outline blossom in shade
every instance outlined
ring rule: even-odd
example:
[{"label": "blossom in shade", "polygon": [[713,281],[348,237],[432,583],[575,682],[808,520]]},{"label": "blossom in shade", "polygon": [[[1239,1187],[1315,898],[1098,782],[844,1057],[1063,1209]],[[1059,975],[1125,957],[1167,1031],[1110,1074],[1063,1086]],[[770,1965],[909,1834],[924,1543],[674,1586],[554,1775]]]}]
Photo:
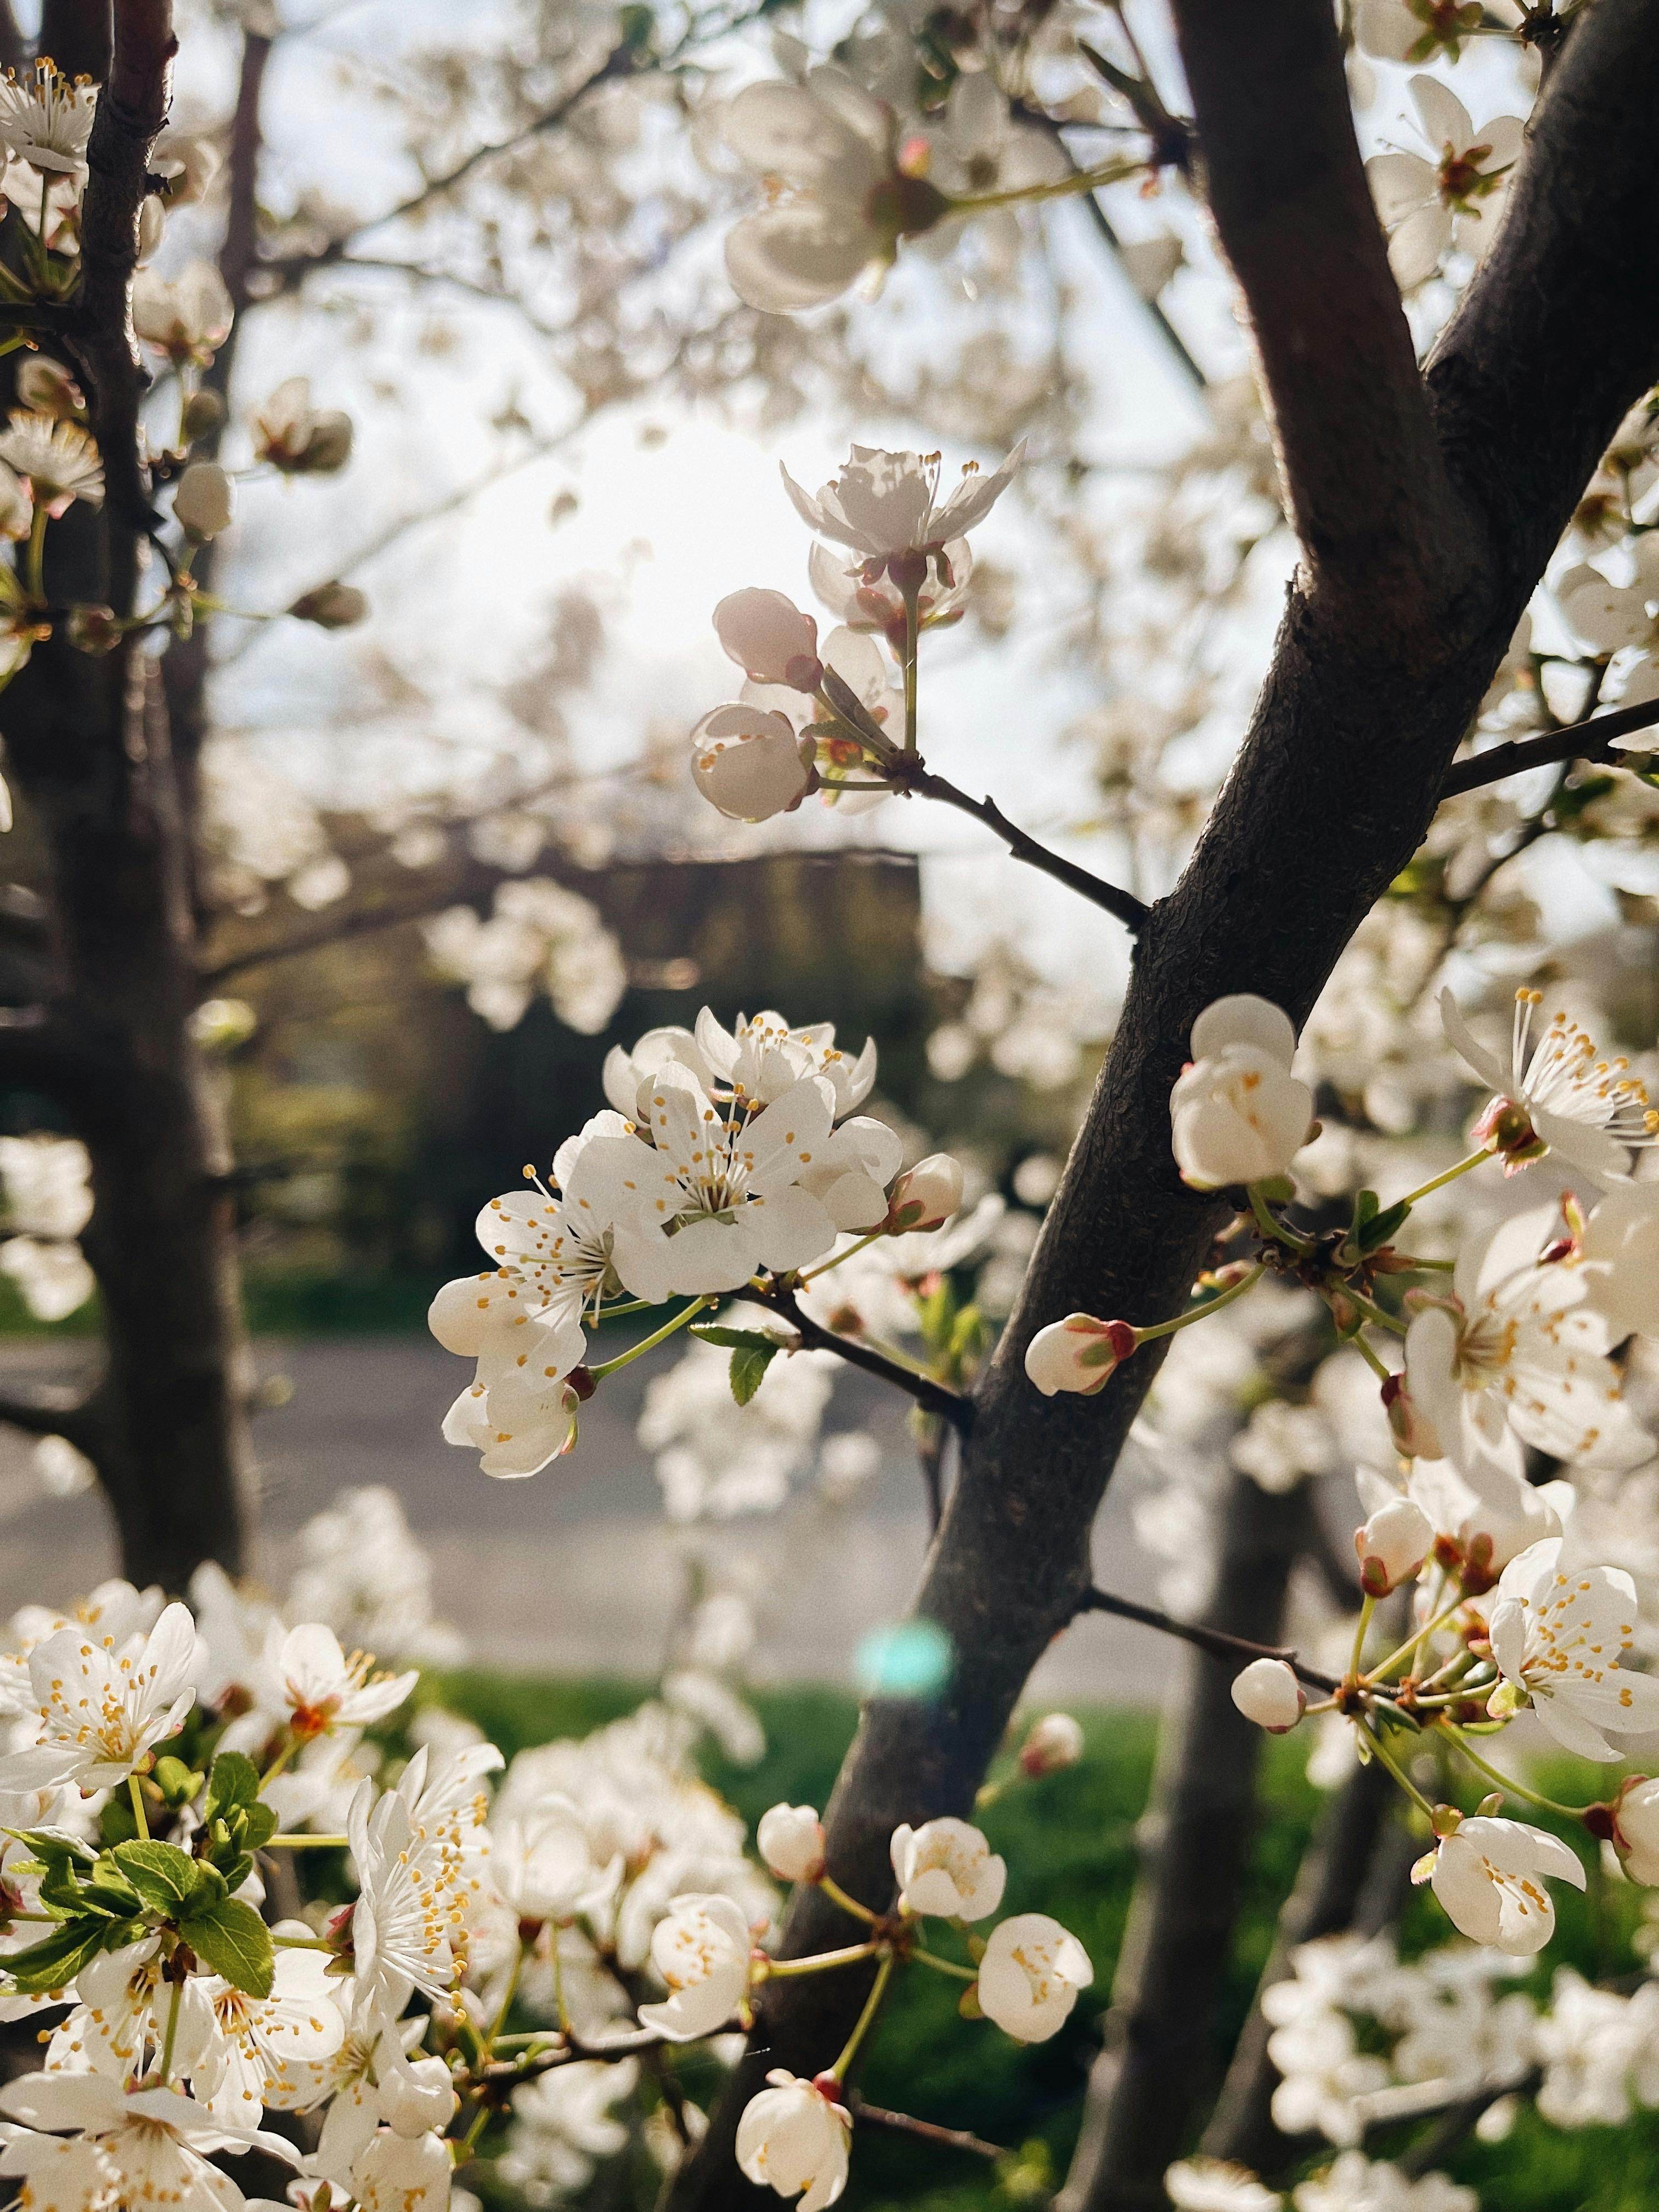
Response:
[{"label": "blossom in shade", "polygon": [[200,541],[213,539],[228,528],[233,519],[234,504],[234,485],[228,471],[214,461],[191,462],[182,473],[174,495],[173,518],[190,538]]},{"label": "blossom in shade", "polygon": [[119,1644],[77,1626],[61,1630],[36,1644],[28,1655],[28,1668],[41,1731],[37,1744],[0,1756],[0,1790],[43,1789],[76,1783],[86,1792],[122,1785],[153,1747],[175,1732],[192,1705],[197,1637],[193,1620],[183,1604],[167,1606],[147,1636],[133,1635]]},{"label": "blossom in shade", "polygon": [[1493,1704],[1501,1713],[1514,1691],[1530,1701],[1546,1730],[1566,1749],[1585,1758],[1606,1761],[1620,1756],[1607,1735],[1659,1730],[1659,1680],[1630,1671],[1620,1662],[1632,1646],[1638,1607],[1634,1583],[1622,1569],[1595,1566],[1566,1573],[1560,1570],[1561,1539],[1534,1544],[1504,1567],[1489,1615],[1488,1633],[1492,1656],[1507,1686],[1494,1692]]},{"label": "blossom in shade", "polygon": [[57,519],[78,498],[94,508],[103,504],[104,473],[98,447],[88,432],[73,422],[26,410],[14,410],[7,429],[0,434],[0,457],[24,482],[35,505]]},{"label": "blossom in shade", "polygon": [[1024,1913],[1000,1923],[992,1931],[980,1963],[977,1985],[979,2002],[983,2013],[1015,2039],[1025,2043],[1042,2042],[1055,2033],[1073,2010],[1079,1991],[1094,1978],[1091,1963],[1082,1944],[1056,1920],[1040,1913]]},{"label": "blossom in shade", "polygon": [[766,185],[769,204],[738,222],[726,240],[726,264],[733,288],[746,305],[781,313],[822,305],[851,287],[866,270],[880,270],[892,263],[901,238],[930,229],[946,210],[945,198],[922,178],[909,176],[899,167],[896,113],[838,68],[812,69],[801,84],[774,80],[748,86],[730,102],[720,122],[725,145]]},{"label": "blossom in shade", "polygon": [[1249,2168],[1233,2162],[1200,2155],[1176,2162],[1166,2169],[1164,2178],[1164,2192],[1177,2212],[1277,2212],[1283,2201],[1279,2194],[1264,2185]]},{"label": "blossom in shade", "polygon": [[1506,1061],[1481,1046],[1448,990],[1442,993],[1439,1006],[1447,1040],[1494,1094],[1474,1128],[1476,1139],[1504,1158],[1506,1172],[1515,1172],[1548,1150],[1601,1188],[1628,1172],[1632,1148],[1650,1146],[1659,1137],[1659,1115],[1651,1107],[1644,1087],[1622,1057],[1602,1058],[1588,1034],[1564,1011],[1556,1012],[1535,1039],[1533,1026],[1543,994],[1522,986],[1516,993],[1510,1053]]},{"label": "blossom in shade", "polygon": [[1565,1880],[1583,1891],[1587,1881],[1583,1863],[1566,1844],[1545,1831],[1510,1820],[1480,1815],[1466,1820],[1413,1869],[1413,1880],[1431,1879],[1435,1895],[1456,1928],[1475,1942],[1520,1958],[1533,1955],[1548,1942],[1555,1927],[1554,1905],[1545,1886],[1546,1877]]},{"label": "blossom in shade", "polygon": [[[948,542],[963,538],[984,520],[1018,471],[1024,452],[1023,441],[988,475],[969,463],[957,484],[942,501],[938,495],[942,457],[854,447],[841,473],[811,496],[783,470],[784,484],[797,511],[819,537],[851,549],[874,572],[908,555],[926,555],[937,568]],[[914,579],[917,589],[925,579],[925,568]]]},{"label": "blossom in shade", "polygon": [[824,1832],[815,1808],[780,1803],[770,1808],[762,1817],[756,1831],[757,1845],[769,1870],[783,1881],[815,1881],[823,1870],[825,1846]]},{"label": "blossom in shade", "polygon": [[1076,1764],[1083,1755],[1085,1741],[1083,1729],[1072,1715],[1057,1711],[1042,1716],[1032,1723],[1018,1754],[1021,1769],[1033,1778],[1056,1772]]},{"label": "blossom in shade", "polygon": [[1070,1393],[1092,1395],[1103,1388],[1118,1365],[1135,1350],[1139,1338],[1133,1324],[1119,1320],[1103,1322],[1084,1313],[1075,1313],[1036,1332],[1027,1348],[1024,1364],[1028,1379],[1045,1395]]},{"label": "blossom in shade", "polygon": [[[221,2118],[246,2128],[258,2127],[266,2106],[293,2110],[302,2101],[308,2069],[325,2063],[343,2045],[346,2021],[334,1998],[341,1984],[327,1977],[328,1959],[313,1949],[278,1948],[276,1955],[270,1994],[257,2000],[216,1977],[197,1977],[185,1987],[198,1990],[212,2025],[188,2068],[192,2094]],[[284,1923],[276,1931],[298,1939],[311,1934],[304,1923]]]},{"label": "blossom in shade", "polygon": [[1610,1340],[1619,1342],[1629,1334],[1659,1335],[1659,1182],[1614,1183],[1590,1212],[1577,1244],[1586,1301],[1607,1322]]},{"label": "blossom in shade", "polygon": [[1264,1656],[1250,1662],[1234,1680],[1231,1692],[1233,1703],[1243,1716],[1270,1734],[1282,1734],[1296,1725],[1306,1707],[1306,1694],[1290,1665],[1279,1660]]},{"label": "blossom in shade", "polygon": [[1354,20],[1358,43],[1363,52],[1391,61],[1421,63],[1440,56],[1456,61],[1464,40],[1480,29],[1485,11],[1479,0],[1359,0]]},{"label": "blossom in shade", "polygon": [[354,428],[350,416],[338,410],[318,410],[312,407],[310,380],[302,376],[284,380],[257,411],[253,423],[255,455],[286,475],[333,473],[343,468],[351,454]]},{"label": "blossom in shade", "polygon": [[1495,231],[1506,179],[1522,150],[1523,123],[1518,116],[1498,116],[1475,128],[1462,102],[1438,79],[1422,74],[1413,77],[1409,88],[1430,157],[1400,149],[1374,155],[1364,166],[1380,220],[1389,234],[1389,260],[1401,290],[1409,292],[1432,276],[1452,246],[1477,255],[1485,250]]},{"label": "blossom in shade", "polygon": [[797,609],[783,592],[752,586],[728,595],[714,608],[714,624],[724,652],[757,684],[785,685],[808,694],[815,692],[823,678],[823,665],[817,654],[817,620]]},{"label": "blossom in shade", "polygon": [[80,203],[88,176],[86,149],[96,107],[97,88],[89,78],[69,78],[44,56],[21,76],[9,70],[0,82],[0,142],[5,155],[0,191],[51,249],[71,254],[77,251]]},{"label": "blossom in shade", "polygon": [[165,278],[147,269],[138,271],[132,286],[132,317],[136,333],[176,365],[207,365],[228,335],[234,320],[233,302],[216,265],[200,259],[190,263],[175,278]]},{"label": "blossom in shade", "polygon": [[666,2001],[640,2007],[641,2021],[673,2042],[690,2042],[714,2033],[728,2025],[745,2002],[750,1974],[751,1931],[744,1910],[729,1897],[717,1894],[687,1894],[674,1899],[651,1936],[651,1960],[670,1990]]},{"label": "blossom in shade", "polygon": [[1212,1189],[1283,1176],[1307,1137],[1313,1115],[1313,1094],[1291,1073],[1296,1034],[1287,1014],[1267,1000],[1247,993],[1214,1000],[1198,1018],[1191,1035],[1192,1059],[1170,1093],[1172,1146],[1182,1178],[1197,1189]]},{"label": "blossom in shade", "polygon": [[718,706],[702,717],[691,734],[693,781],[701,794],[727,818],[756,823],[796,808],[813,785],[814,741],[798,735],[793,723],[786,714],[738,702]]},{"label": "blossom in shade", "polygon": [[1416,1574],[1433,1546],[1436,1532],[1427,1515],[1410,1498],[1401,1497],[1389,1501],[1376,1510],[1356,1533],[1353,1543],[1360,1565],[1361,1586],[1372,1596],[1382,1596]]},{"label": "blossom in shade", "polygon": [[[904,648],[907,621],[903,597],[883,568],[869,575],[863,562],[816,539],[809,556],[809,576],[813,591],[846,628],[856,633],[872,632],[883,634],[896,652]],[[963,618],[972,569],[972,550],[964,538],[946,541],[930,567],[918,593],[918,628],[945,627]]]},{"label": "blossom in shade", "polygon": [[900,1886],[900,1909],[919,1915],[975,1920],[988,1917],[1000,1903],[1006,1879],[1006,1862],[992,1853],[985,1835],[969,1824],[953,1817],[941,1817],[915,1828],[905,1823],[894,1830],[890,1843],[890,1859]]},{"label": "blossom in shade", "polygon": [[739,2118],[735,2144],[738,2164],[748,2180],[799,2200],[799,2212],[822,2212],[842,2196],[848,2179],[852,2120],[845,2104],[810,2082],[779,2068],[768,2073],[769,2087],[752,2098]]},{"label": "blossom in shade", "polygon": [[1478,1490],[1490,1486],[1489,1468],[1519,1474],[1521,1443],[1576,1463],[1629,1468],[1653,1456],[1653,1442],[1623,1404],[1619,1371],[1606,1356],[1606,1325],[1588,1301],[1585,1271],[1559,1261],[1538,1261],[1557,1220],[1553,1205],[1510,1219],[1466,1242],[1456,1260],[1449,1297],[1421,1298],[1406,1338],[1407,1376],[1413,1405],[1430,1425],[1443,1452]]},{"label": "blossom in shade", "polygon": [[1625,1780],[1612,1808],[1612,1838],[1626,1874],[1631,1881],[1644,1887],[1659,1887],[1659,1779],[1634,1774]]}]

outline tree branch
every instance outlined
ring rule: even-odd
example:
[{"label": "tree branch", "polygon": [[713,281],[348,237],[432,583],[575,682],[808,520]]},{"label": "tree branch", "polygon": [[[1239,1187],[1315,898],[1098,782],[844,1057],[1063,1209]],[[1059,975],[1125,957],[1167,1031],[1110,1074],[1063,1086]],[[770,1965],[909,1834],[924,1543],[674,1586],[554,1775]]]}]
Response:
[{"label": "tree branch", "polygon": [[833,1352],[851,1364],[888,1382],[914,1399],[921,1407],[948,1422],[961,1434],[965,1434],[972,1420],[972,1401],[961,1394],[902,1366],[869,1346],[822,1327],[805,1312],[793,1291],[775,1288],[764,1291],[745,1291],[744,1295],[777,1310],[799,1332],[805,1348]]},{"label": "tree branch", "polygon": [[1596,761],[1603,757],[1613,739],[1659,725],[1659,698],[1600,714],[1580,722],[1534,738],[1491,747],[1449,766],[1440,788],[1440,801],[1537,767],[1575,760]]},{"label": "tree branch", "polygon": [[1150,909],[1134,895],[1097,877],[1091,872],[1053,852],[1010,821],[990,798],[975,800],[950,781],[920,767],[898,782],[898,787],[931,798],[975,817],[1009,846],[1012,857],[1056,880],[1125,924],[1133,933],[1144,926]]},{"label": "tree branch", "polygon": [[869,2104],[857,2093],[852,2094],[848,2107],[856,2123],[908,2136],[937,2146],[960,2150],[988,2160],[1000,2160],[1007,2154],[1004,2148],[981,2138],[966,2130],[953,2130],[897,2112]]},{"label": "tree branch", "polygon": [[1354,137],[1335,16],[1325,0],[1281,0],[1271,8],[1240,8],[1235,0],[1173,0],[1178,36],[1195,107],[1208,201],[1222,246],[1242,289],[1268,396],[1287,503],[1316,588],[1332,584],[1367,598],[1371,623],[1382,630],[1416,619],[1464,540]]},{"label": "tree branch", "polygon": [[100,1426],[96,1415],[95,1395],[73,1386],[42,1386],[29,1395],[0,1393],[0,1422],[34,1436],[62,1435],[78,1449],[94,1457]]},{"label": "tree branch", "polygon": [[1340,1687],[1336,1679],[1304,1664],[1294,1648],[1269,1645],[1200,1625],[1179,1621],[1163,1611],[1091,1587],[1079,1604],[1079,1613],[1097,1612],[1135,1621],[1191,1644],[1212,1656],[1227,1662],[1265,1657],[1283,1662],[1308,1686],[1329,1694]]},{"label": "tree branch", "polygon": [[138,211],[147,187],[151,148],[167,118],[174,39],[169,0],[115,0],[113,56],[107,81],[100,94],[87,154],[89,174],[82,207],[80,289],[65,337],[87,380],[92,424],[102,455],[109,506],[114,519],[140,538],[155,527],[142,456],[138,413],[140,394],[149,383],[131,325],[129,292],[137,258]]}]

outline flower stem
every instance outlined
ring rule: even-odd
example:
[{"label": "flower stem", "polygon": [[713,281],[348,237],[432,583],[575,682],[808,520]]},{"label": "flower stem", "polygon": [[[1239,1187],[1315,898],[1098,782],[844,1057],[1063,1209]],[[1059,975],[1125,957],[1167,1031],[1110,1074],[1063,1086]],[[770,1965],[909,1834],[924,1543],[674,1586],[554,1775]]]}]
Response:
[{"label": "flower stem", "polygon": [[1399,1664],[1408,1658],[1427,1638],[1456,1613],[1465,1601],[1461,1590],[1449,1604],[1431,1618],[1407,1640],[1384,1659],[1373,1666],[1366,1677],[1368,1683],[1376,1683],[1381,1680]]},{"label": "flower stem", "polygon": [[348,1847],[349,1838],[343,1835],[328,1835],[276,1833],[269,1838],[262,1848],[297,1850]]},{"label": "flower stem", "polygon": [[260,1778],[259,1789],[262,1794],[266,1784],[283,1771],[299,1747],[299,1739],[290,1733],[289,1739],[267,1767]]},{"label": "flower stem", "polygon": [[799,1276],[799,1285],[805,1286],[838,1267],[885,1236],[887,1232],[884,1225],[860,1237],[842,1252],[822,1262]]},{"label": "flower stem", "polygon": [[1347,1299],[1376,1324],[1382,1327],[1393,1333],[1403,1336],[1407,1332],[1407,1324],[1363,1294],[1345,1286],[1340,1295]]},{"label": "flower stem", "polygon": [[1181,1315],[1162,1323],[1137,1327],[1136,1334],[1142,1342],[1169,1335],[1206,1317],[1242,1297],[1251,1289],[1265,1272],[1265,1265],[1258,1263],[1236,1283],[1217,1295],[1189,1308]]},{"label": "flower stem", "polygon": [[823,1894],[847,1913],[869,1924],[874,1924],[878,1917],[876,1913],[851,1897],[827,1873],[820,1875],[817,1886]]},{"label": "flower stem", "polygon": [[877,1942],[872,1940],[796,1960],[768,1961],[765,1978],[799,1977],[833,1969],[873,1956],[881,1948]]},{"label": "flower stem", "polygon": [[1378,1760],[1418,1807],[1433,1820],[1435,1808],[1383,1747],[1379,1731],[1362,1723],[1362,1731]]},{"label": "flower stem", "polygon": [[943,1974],[969,1982],[977,1980],[977,1969],[965,1966],[942,1958],[918,1946],[908,1955],[919,1963]]},{"label": "flower stem", "polygon": [[1094,168],[1079,171],[1068,178],[1036,185],[953,198],[951,203],[951,213],[981,211],[1016,204],[1034,203],[1075,196],[1121,180],[1147,167],[1145,157],[1121,155]]},{"label": "flower stem", "polygon": [[1391,1371],[1376,1352],[1360,1334],[1356,1334],[1349,1340],[1365,1360],[1374,1374],[1381,1380],[1386,1382],[1393,1379]]},{"label": "flower stem", "polygon": [[1563,1804],[1507,1776],[1473,1750],[1456,1724],[1443,1717],[1435,1725],[1444,1732],[1464,1758],[1504,1792],[1516,1796],[1538,1807],[1576,1820],[1582,1818],[1582,1808]]},{"label": "flower stem", "polygon": [[144,1839],[149,1838],[149,1830],[139,1779],[136,1772],[130,1772],[128,1778],[129,1792],[138,1837]]},{"label": "flower stem", "polygon": [[182,1980],[174,1980],[172,1984],[157,2086],[166,2087],[170,2077],[173,2058],[182,1987]]},{"label": "flower stem", "polygon": [[1412,1206],[1426,1196],[1485,1163],[1493,1156],[1483,1149],[1467,1157],[1450,1168],[1424,1183],[1395,1203]]},{"label": "flower stem", "polygon": [[714,1297],[705,1296],[695,1300],[660,1328],[614,1358],[591,1367],[589,1372],[596,1382],[623,1368],[668,1339],[694,1319],[700,1313],[716,1303]]},{"label": "flower stem", "polygon": [[44,544],[46,525],[50,518],[46,507],[38,504],[33,508],[27,550],[27,576],[29,592],[36,600],[44,599]]},{"label": "flower stem", "polygon": [[1350,1667],[1350,1672],[1358,1677],[1360,1674],[1364,1644],[1375,1608],[1376,1600],[1374,1595],[1368,1592],[1364,1595],[1355,1632]]},{"label": "flower stem", "polygon": [[874,2021],[893,1968],[894,1956],[889,1949],[882,1956],[867,1999],[841,2053],[829,2071],[837,2081],[842,2081],[865,2036]]},{"label": "flower stem", "polygon": [[917,719],[919,609],[920,586],[912,585],[904,588],[905,640],[903,667],[905,721],[904,750],[914,755],[917,748]]},{"label": "flower stem", "polygon": [[1273,1214],[1259,1188],[1253,1184],[1247,1188],[1252,1213],[1262,1234],[1271,1242],[1281,1244],[1294,1251],[1304,1253],[1312,1249],[1310,1241],[1289,1227]]}]

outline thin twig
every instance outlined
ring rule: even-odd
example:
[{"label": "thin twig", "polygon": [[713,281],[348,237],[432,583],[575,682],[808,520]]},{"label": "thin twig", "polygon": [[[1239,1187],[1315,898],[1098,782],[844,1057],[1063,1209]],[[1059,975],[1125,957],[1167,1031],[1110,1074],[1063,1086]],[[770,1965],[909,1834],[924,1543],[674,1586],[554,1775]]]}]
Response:
[{"label": "thin twig", "polygon": [[1659,725],[1659,698],[1608,711],[1532,739],[1514,742],[1491,748],[1455,763],[1448,770],[1437,796],[1441,801],[1465,792],[1481,787],[1534,768],[1572,760],[1598,760],[1613,739]]},{"label": "thin twig", "polygon": [[902,786],[973,816],[1007,844],[1013,857],[1067,886],[1091,903],[1114,915],[1133,932],[1138,932],[1146,921],[1151,909],[1133,894],[1094,875],[1089,871],[1056,854],[1010,821],[991,799],[976,800],[945,778],[920,767],[906,777]]},{"label": "thin twig", "polygon": [[747,1291],[744,1295],[769,1306],[794,1325],[805,1348],[827,1350],[908,1395],[928,1413],[937,1414],[964,1435],[972,1421],[972,1401],[962,1394],[902,1366],[871,1347],[822,1327],[805,1312],[793,1291],[775,1287],[768,1290]]},{"label": "thin twig", "polygon": [[1267,1657],[1286,1663],[1303,1683],[1328,1693],[1339,1689],[1337,1679],[1303,1664],[1295,1648],[1270,1646],[1199,1625],[1179,1621],[1163,1611],[1091,1587],[1078,1607],[1079,1613],[1095,1611],[1133,1620],[1185,1640],[1218,1658],[1231,1660]]},{"label": "thin twig", "polygon": [[1435,2169],[1472,2134],[1481,2118],[1495,2104],[1509,2095],[1529,2095],[1537,2089],[1542,2076],[1534,2072],[1506,2082],[1486,2087],[1447,2109],[1434,2126],[1401,2154],[1397,2162],[1402,2172],[1414,2179]]},{"label": "thin twig", "polygon": [[1000,2160],[1007,2154],[1005,2148],[979,2137],[966,2130],[952,2130],[907,2114],[869,2104],[854,2092],[848,2103],[855,2122],[919,2138],[932,2144],[958,2149],[988,2160]]}]

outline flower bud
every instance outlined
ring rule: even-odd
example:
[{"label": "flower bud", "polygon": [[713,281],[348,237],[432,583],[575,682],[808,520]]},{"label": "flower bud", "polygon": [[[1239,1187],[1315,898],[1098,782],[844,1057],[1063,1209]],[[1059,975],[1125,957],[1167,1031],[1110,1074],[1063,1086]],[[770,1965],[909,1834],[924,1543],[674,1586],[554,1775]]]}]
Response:
[{"label": "flower bud", "polygon": [[1283,1734],[1296,1725],[1306,1707],[1305,1693],[1290,1666],[1282,1661],[1261,1656],[1247,1665],[1231,1684],[1231,1697],[1236,1706],[1243,1716],[1270,1734]]},{"label": "flower bud", "polygon": [[811,695],[817,690],[823,675],[817,653],[817,624],[813,617],[801,612],[786,595],[775,590],[750,587],[727,596],[716,607],[713,619],[721,646],[728,656],[757,683],[783,684]]},{"label": "flower bud", "polygon": [[1067,1392],[1092,1395],[1102,1389],[1117,1366],[1136,1349],[1139,1337],[1133,1325],[1120,1320],[1103,1322],[1085,1314],[1076,1313],[1037,1332],[1028,1346],[1024,1362],[1027,1376],[1045,1396]]},{"label": "flower bud", "polygon": [[1659,1779],[1638,1775],[1626,1778],[1613,1804],[1612,1840],[1628,1879],[1644,1887],[1659,1887]]},{"label": "flower bud", "polygon": [[181,419],[181,434],[186,443],[192,443],[218,429],[226,419],[227,410],[224,400],[217,392],[204,386],[191,393],[185,404]]},{"label": "flower bud", "polygon": [[111,606],[82,603],[70,608],[64,627],[67,641],[75,650],[91,654],[101,654],[112,649],[122,641],[123,627]]},{"label": "flower bud", "polygon": [[825,1840],[821,1823],[814,1808],[779,1803],[762,1815],[755,1837],[762,1857],[769,1870],[781,1881],[816,1882],[823,1871]]},{"label": "flower bud", "polygon": [[1410,1499],[1402,1497],[1382,1504],[1356,1533],[1353,1543],[1360,1563],[1360,1584],[1368,1595],[1381,1598],[1417,1573],[1433,1546],[1436,1534],[1427,1516]]},{"label": "flower bud", "polygon": [[931,1154],[897,1178],[891,1188],[886,1226],[890,1233],[936,1229],[959,1209],[963,1199],[963,1171],[960,1163],[948,1153]]},{"label": "flower bud", "polygon": [[692,733],[694,781],[703,796],[728,818],[755,823],[796,808],[812,787],[811,740],[799,738],[787,716],[744,704],[720,706],[703,717]]},{"label": "flower bud", "polygon": [[199,460],[187,466],[179,482],[173,502],[174,518],[188,536],[199,543],[215,538],[229,526],[234,511],[234,489],[227,471],[216,463]]},{"label": "flower bud", "polygon": [[1069,1714],[1055,1711],[1034,1721],[1018,1754],[1020,1766],[1026,1775],[1035,1778],[1063,1770],[1077,1763],[1083,1753],[1084,1739],[1081,1725]]},{"label": "flower bud", "polygon": [[329,630],[354,626],[364,621],[370,609],[367,597],[360,590],[336,580],[329,582],[302,593],[286,611],[291,616]]},{"label": "flower bud", "polygon": [[1408,1391],[1404,1373],[1391,1376],[1381,1386],[1380,1395],[1395,1444],[1403,1457],[1443,1458],[1443,1449],[1431,1423],[1418,1407]]},{"label": "flower bud", "polygon": [[72,420],[84,415],[84,399],[80,387],[66,367],[48,357],[36,354],[22,362],[16,374],[16,392],[18,405],[58,420]]}]

